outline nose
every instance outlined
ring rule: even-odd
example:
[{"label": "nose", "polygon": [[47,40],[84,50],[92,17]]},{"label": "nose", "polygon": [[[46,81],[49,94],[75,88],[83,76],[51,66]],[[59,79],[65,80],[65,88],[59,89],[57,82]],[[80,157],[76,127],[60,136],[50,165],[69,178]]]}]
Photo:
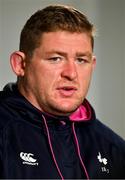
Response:
[{"label": "nose", "polygon": [[62,74],[61,74],[63,78],[65,78],[71,81],[76,79],[77,75],[77,68],[75,62],[68,62],[70,61],[66,62],[64,66],[63,67]]}]

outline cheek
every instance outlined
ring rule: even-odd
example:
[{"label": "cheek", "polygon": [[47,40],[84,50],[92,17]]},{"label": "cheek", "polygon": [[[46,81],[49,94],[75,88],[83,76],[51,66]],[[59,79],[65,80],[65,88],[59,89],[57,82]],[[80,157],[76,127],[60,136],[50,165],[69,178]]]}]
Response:
[{"label": "cheek", "polygon": [[85,90],[86,89],[87,89],[90,83],[92,74],[92,68],[90,69],[91,68],[84,70],[83,71],[81,74],[81,76],[79,76],[79,80],[81,88],[81,91]]},{"label": "cheek", "polygon": [[87,69],[82,69],[84,70],[80,73],[79,78],[80,82],[83,83],[89,81],[92,75],[92,67],[91,69],[89,68],[85,68]]},{"label": "cheek", "polygon": [[43,72],[39,75],[38,79],[39,77],[39,83],[40,83],[42,88],[46,90],[44,91],[48,91],[47,92],[51,90],[56,82],[56,81],[58,77],[56,74],[56,71],[49,70],[47,69],[42,70],[44,71],[40,71]]}]

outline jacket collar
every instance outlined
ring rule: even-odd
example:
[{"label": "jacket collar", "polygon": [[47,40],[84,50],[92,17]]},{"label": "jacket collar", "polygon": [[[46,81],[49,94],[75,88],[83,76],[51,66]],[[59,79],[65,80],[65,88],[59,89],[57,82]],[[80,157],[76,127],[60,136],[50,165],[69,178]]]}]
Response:
[{"label": "jacket collar", "polygon": [[[52,122],[57,121],[66,121],[77,122],[87,122],[91,120],[96,118],[94,110],[90,104],[87,99],[85,99],[82,105],[74,112],[69,116],[57,116],[50,114],[42,112],[31,104],[25,97],[21,95],[19,91],[18,92],[17,84],[11,83],[9,83],[4,87],[3,92],[2,99],[6,99],[6,103],[10,106],[13,106],[13,108],[17,109],[21,112],[29,115],[33,118],[35,116],[41,117],[42,113],[45,116],[48,121],[52,123]],[[40,119],[42,118],[38,118],[36,119]]]}]

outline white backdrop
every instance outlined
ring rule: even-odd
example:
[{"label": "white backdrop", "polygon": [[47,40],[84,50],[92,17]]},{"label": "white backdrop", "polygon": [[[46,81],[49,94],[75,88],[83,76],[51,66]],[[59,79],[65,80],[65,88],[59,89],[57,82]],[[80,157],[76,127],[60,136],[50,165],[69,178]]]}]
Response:
[{"label": "white backdrop", "polygon": [[106,124],[114,130],[120,135],[125,138],[125,73],[125,52],[124,54],[125,48],[125,0],[60,0],[0,0],[0,90],[8,82],[17,80],[15,76],[11,70],[9,63],[9,56],[13,51],[18,50],[19,38],[20,32],[23,26],[26,21],[35,11],[44,7],[47,5],[56,3],[67,4],[71,5],[86,13],[96,26],[98,33],[98,35],[95,40],[95,54],[97,58],[97,65],[92,82],[88,97],[95,109],[98,117],[102,122]]}]

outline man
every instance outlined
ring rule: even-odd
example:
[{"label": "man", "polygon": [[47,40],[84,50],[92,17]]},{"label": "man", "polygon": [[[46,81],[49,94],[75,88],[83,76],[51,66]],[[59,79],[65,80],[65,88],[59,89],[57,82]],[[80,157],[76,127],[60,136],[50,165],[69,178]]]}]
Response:
[{"label": "man", "polygon": [[1,132],[0,141],[0,178],[41,179],[80,179],[125,178],[125,142],[111,130],[96,119],[94,110],[86,99],[86,97],[94,68],[97,61],[93,55],[93,47],[94,43],[93,32],[94,28],[85,15],[73,8],[65,6],[58,5],[54,6],[49,6],[33,14],[26,23],[21,33],[20,40],[20,49],[12,54],[10,59],[12,68],[17,76],[17,83],[6,85],[0,95],[0,128]]}]

